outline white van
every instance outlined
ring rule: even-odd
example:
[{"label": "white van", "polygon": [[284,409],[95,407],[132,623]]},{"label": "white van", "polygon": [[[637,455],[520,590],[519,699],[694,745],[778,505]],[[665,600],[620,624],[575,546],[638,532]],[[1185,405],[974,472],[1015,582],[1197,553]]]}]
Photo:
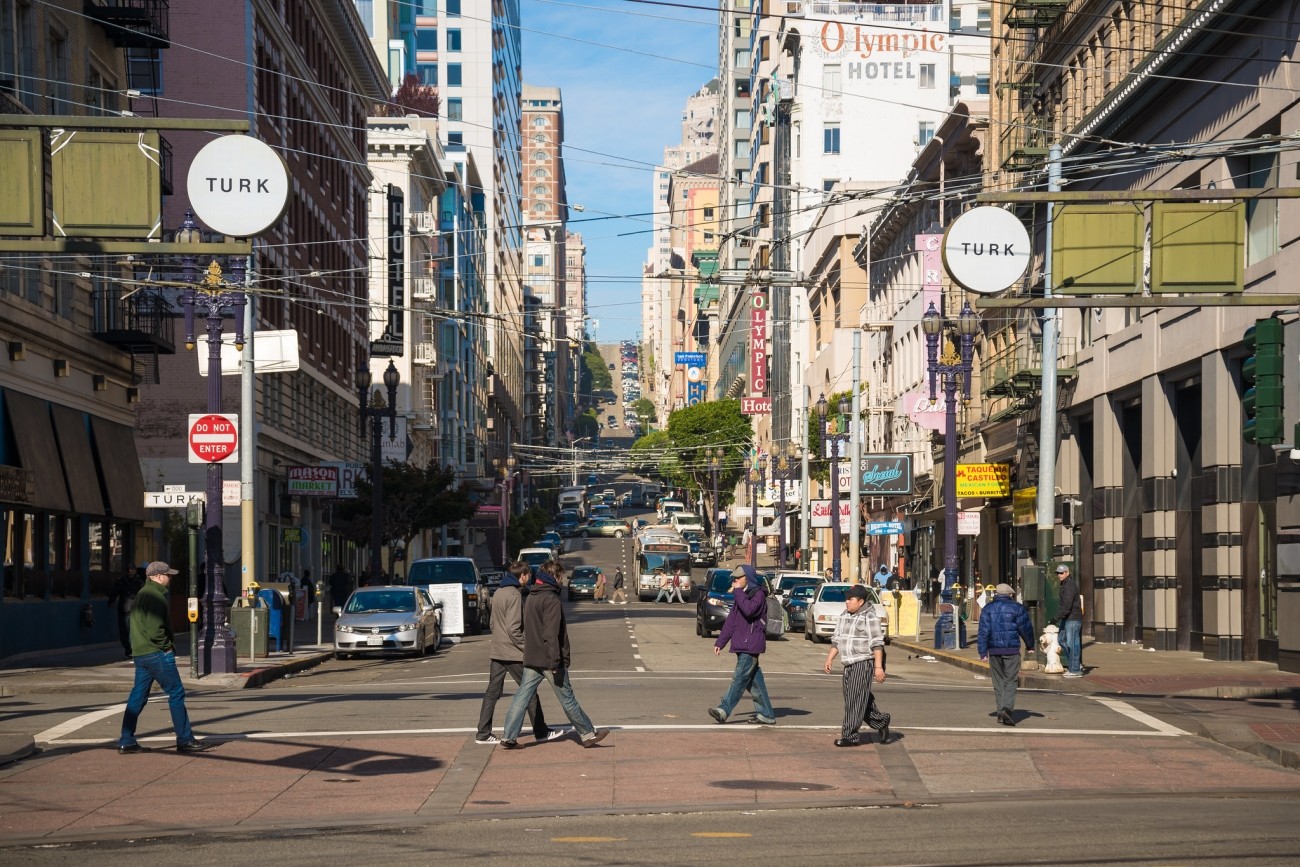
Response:
[{"label": "white van", "polygon": [[683,502],[674,500],[665,500],[659,505],[658,514],[661,519],[668,519],[675,513],[686,511],[686,507]]},{"label": "white van", "polygon": [[700,516],[690,512],[684,511],[680,511],[671,514],[670,521],[670,525],[679,533],[689,530],[703,531],[703,524]]}]

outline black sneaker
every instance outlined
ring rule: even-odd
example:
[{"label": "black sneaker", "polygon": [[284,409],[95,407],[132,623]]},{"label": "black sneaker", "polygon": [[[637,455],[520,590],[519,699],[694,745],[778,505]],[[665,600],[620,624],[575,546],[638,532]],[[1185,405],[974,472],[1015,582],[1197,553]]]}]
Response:
[{"label": "black sneaker", "polygon": [[1005,709],[1000,709],[998,712],[998,721],[1004,725],[1014,727],[1016,723],[1013,717],[1009,711]]},{"label": "black sneaker", "polygon": [[123,755],[130,754],[135,754],[149,751],[149,749],[144,747],[137,743],[133,743],[128,745],[120,745],[118,748],[118,753]]},{"label": "black sneaker", "polygon": [[856,747],[860,745],[860,740],[856,738],[839,738],[834,741],[834,746],[839,747]]},{"label": "black sneaker", "polygon": [[892,719],[887,718],[884,724],[876,729],[879,734],[881,744],[887,744],[890,740],[890,724]]},{"label": "black sneaker", "polygon": [[726,723],[727,716],[720,707],[710,707],[708,713],[717,723],[722,724]]},{"label": "black sneaker", "polygon": [[519,746],[516,740],[500,740],[500,744],[504,749],[510,750],[517,749]]},{"label": "black sneaker", "polygon": [[589,736],[582,738],[581,742],[583,747],[589,748],[595,746],[606,738],[609,733],[609,729],[597,729]]}]

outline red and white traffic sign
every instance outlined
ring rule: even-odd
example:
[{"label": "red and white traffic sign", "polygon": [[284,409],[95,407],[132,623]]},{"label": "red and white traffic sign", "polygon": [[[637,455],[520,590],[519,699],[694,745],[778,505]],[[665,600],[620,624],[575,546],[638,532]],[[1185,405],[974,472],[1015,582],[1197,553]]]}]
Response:
[{"label": "red and white traffic sign", "polygon": [[238,415],[231,414],[199,413],[201,414],[190,414],[188,440],[190,463],[238,463]]}]

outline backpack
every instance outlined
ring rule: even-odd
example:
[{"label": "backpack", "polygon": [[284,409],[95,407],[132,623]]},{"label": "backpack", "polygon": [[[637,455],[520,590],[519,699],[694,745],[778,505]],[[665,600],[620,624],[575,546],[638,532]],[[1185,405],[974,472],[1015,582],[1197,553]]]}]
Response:
[{"label": "backpack", "polygon": [[781,637],[785,632],[785,620],[784,611],[779,598],[769,595],[767,602],[765,624],[765,635],[770,638]]}]

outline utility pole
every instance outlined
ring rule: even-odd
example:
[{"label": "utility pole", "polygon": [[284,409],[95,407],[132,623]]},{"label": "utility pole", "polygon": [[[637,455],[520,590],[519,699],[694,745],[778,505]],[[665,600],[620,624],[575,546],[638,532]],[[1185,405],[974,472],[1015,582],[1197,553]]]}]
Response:
[{"label": "utility pole", "polygon": [[[1049,582],[1054,549],[1055,503],[1055,471],[1057,444],[1057,345],[1058,339],[1057,308],[1050,307],[1043,310],[1042,335],[1042,369],[1039,448],[1039,472],[1037,482],[1037,561],[1043,572],[1043,585]],[[1047,253],[1044,258],[1044,299],[1050,299],[1053,294],[1052,250],[1053,238],[1052,201],[1047,202],[1046,236],[1045,240]],[[1050,147],[1048,161],[1048,193],[1059,192],[1061,187],[1060,159],[1062,150],[1058,144]]]},{"label": "utility pole", "polygon": [[852,338],[852,419],[849,432],[851,440],[850,465],[851,469],[850,484],[851,519],[850,524],[850,567],[848,580],[853,583],[861,582],[860,492],[863,428],[861,390],[861,328],[854,328]]}]

